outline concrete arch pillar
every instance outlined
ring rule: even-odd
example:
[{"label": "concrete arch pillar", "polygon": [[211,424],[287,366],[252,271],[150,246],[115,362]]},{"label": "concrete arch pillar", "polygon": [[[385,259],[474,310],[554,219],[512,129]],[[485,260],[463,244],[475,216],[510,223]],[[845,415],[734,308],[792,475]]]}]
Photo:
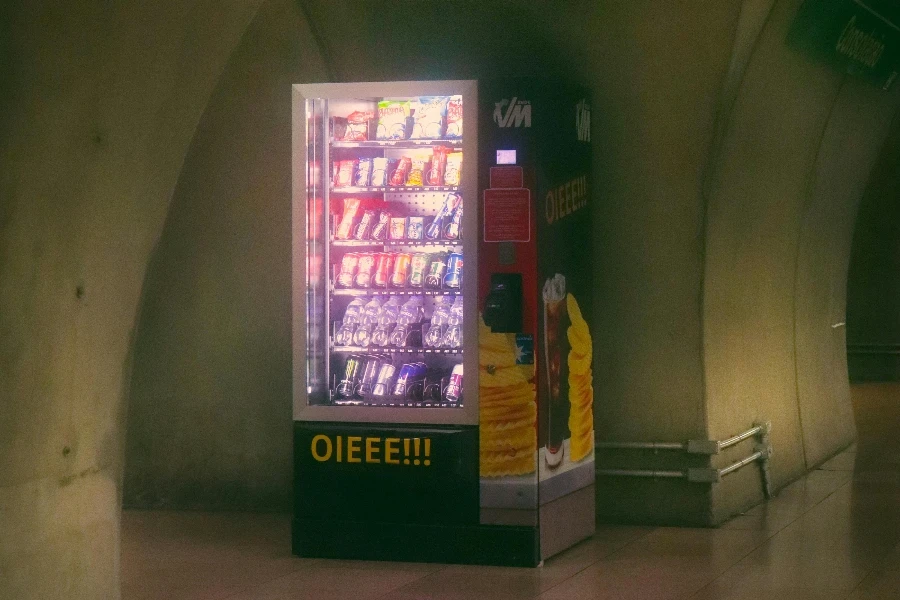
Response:
[{"label": "concrete arch pillar", "polygon": [[148,257],[158,237],[189,142],[223,68],[260,2],[100,3],[83,1],[60,4],[5,2],[2,21],[9,54],[4,52],[0,149],[0,574],[0,598],[118,598],[120,488],[125,397],[129,374],[129,349]]}]

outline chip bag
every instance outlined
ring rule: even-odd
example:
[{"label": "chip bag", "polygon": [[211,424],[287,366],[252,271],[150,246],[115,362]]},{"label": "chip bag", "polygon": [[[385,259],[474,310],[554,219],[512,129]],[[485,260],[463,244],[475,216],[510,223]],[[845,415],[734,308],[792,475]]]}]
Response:
[{"label": "chip bag", "polygon": [[379,140],[401,140],[407,138],[407,120],[410,116],[411,112],[411,103],[408,101],[399,101],[385,100],[378,103],[378,122],[376,130],[376,138]]},{"label": "chip bag", "polygon": [[369,121],[374,119],[374,113],[370,111],[355,111],[346,117],[346,126],[341,137],[339,139],[343,141],[368,141],[368,133]]},{"label": "chip bag", "polygon": [[445,131],[449,97],[443,96],[435,96],[427,97],[423,96],[419,98],[415,111],[413,128],[410,139],[434,139],[441,138]]},{"label": "chip bag", "polygon": [[412,158],[410,171],[406,181],[406,185],[411,186],[424,186],[424,175],[427,159],[419,157],[413,159]]},{"label": "chip bag", "polygon": [[412,163],[411,157],[403,156],[398,162],[390,178],[389,183],[390,186],[402,186],[406,181],[411,169]]},{"label": "chip bag", "polygon": [[448,186],[456,186],[460,185],[461,177],[461,172],[463,153],[461,152],[452,152],[447,155],[447,160],[446,169],[444,177],[444,184]]},{"label": "chip bag", "polygon": [[360,199],[356,198],[346,198],[344,201],[343,214],[341,220],[335,233],[335,239],[339,239],[344,240],[349,239],[353,223],[360,207]]},{"label": "chip bag", "polygon": [[389,162],[387,158],[381,157],[375,157],[372,162],[372,172],[370,181],[370,185],[376,187],[382,187],[387,185],[388,178],[387,178]]},{"label": "chip bag", "polygon": [[353,186],[353,176],[358,161],[354,160],[343,160],[339,161],[336,161],[336,166],[333,183],[335,188]]},{"label": "chip bag", "polygon": [[461,94],[450,97],[447,108],[446,125],[446,130],[445,137],[450,138],[461,138],[463,127],[463,106]]},{"label": "chip bag", "polygon": [[431,186],[439,186],[444,185],[444,178],[446,167],[448,153],[450,153],[451,148],[438,145],[433,148],[433,154],[431,162],[431,167],[428,172],[426,178],[426,185]]},{"label": "chip bag", "polygon": [[370,186],[369,182],[372,174],[373,158],[361,158],[359,161],[357,170],[353,180],[355,186],[362,187]]}]

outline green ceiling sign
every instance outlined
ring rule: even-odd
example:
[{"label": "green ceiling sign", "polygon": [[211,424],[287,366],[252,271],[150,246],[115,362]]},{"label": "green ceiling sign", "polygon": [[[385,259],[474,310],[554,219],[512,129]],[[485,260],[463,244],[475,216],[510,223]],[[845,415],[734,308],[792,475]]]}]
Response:
[{"label": "green ceiling sign", "polygon": [[850,73],[861,77],[886,90],[898,76],[900,69],[900,28],[896,23],[900,22],[900,4],[894,0],[807,0],[800,9],[788,34],[787,44]]}]

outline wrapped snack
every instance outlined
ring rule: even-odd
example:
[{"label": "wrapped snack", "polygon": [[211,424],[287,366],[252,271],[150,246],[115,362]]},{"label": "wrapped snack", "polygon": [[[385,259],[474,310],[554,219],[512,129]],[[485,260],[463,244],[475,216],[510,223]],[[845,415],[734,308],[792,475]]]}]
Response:
[{"label": "wrapped snack", "polygon": [[439,186],[444,185],[444,179],[447,161],[447,156],[450,152],[451,148],[438,145],[433,148],[433,156],[431,162],[431,166],[426,177],[426,185],[431,186]]},{"label": "wrapped snack", "polygon": [[344,201],[344,208],[342,217],[335,234],[335,239],[345,240],[349,239],[353,223],[360,207],[360,200],[357,198],[346,198]]},{"label": "wrapped snack", "polygon": [[406,181],[411,169],[412,164],[412,160],[410,157],[404,156],[398,162],[389,180],[388,185],[393,186],[402,186]]},{"label": "wrapped snack", "polygon": [[446,227],[444,231],[444,238],[450,240],[455,240],[460,238],[463,212],[462,202],[460,202],[454,212],[450,223]]},{"label": "wrapped snack", "polygon": [[446,169],[444,177],[444,184],[448,186],[459,186],[461,180],[462,152],[454,152],[447,154],[447,160]]},{"label": "wrapped snack", "polygon": [[378,122],[376,132],[376,138],[379,140],[401,140],[407,138],[407,120],[410,116],[411,112],[411,105],[409,101],[399,101],[385,100],[378,103]]},{"label": "wrapped snack", "polygon": [[369,239],[372,229],[375,223],[376,210],[366,210],[363,215],[362,218],[355,228],[354,233],[354,238],[358,240],[364,240]]},{"label": "wrapped snack", "polygon": [[387,175],[389,162],[387,158],[377,157],[372,160],[372,170],[370,182],[370,186],[381,187],[386,186],[388,179]]},{"label": "wrapped snack", "polygon": [[373,159],[369,158],[360,158],[358,164],[357,168],[354,178],[353,176],[354,185],[360,187],[366,187],[370,185],[370,180],[372,172]]},{"label": "wrapped snack", "polygon": [[463,129],[463,106],[461,94],[450,97],[447,108],[446,125],[446,129],[445,138],[461,138]]},{"label": "wrapped snack", "polygon": [[445,130],[445,124],[449,98],[445,96],[433,96],[429,97],[420,97],[417,103],[412,131],[410,139],[435,139],[443,137]]},{"label": "wrapped snack", "polygon": [[424,183],[424,175],[427,159],[420,157],[418,157],[411,160],[411,166],[409,174],[405,183],[409,186],[422,186]]},{"label": "wrapped snack", "polygon": [[402,217],[392,217],[390,221],[389,240],[403,240],[406,236],[406,218]]},{"label": "wrapped snack", "polygon": [[406,233],[407,239],[414,240],[423,240],[424,222],[424,217],[420,216],[411,216],[407,218],[407,226]]},{"label": "wrapped snack", "polygon": [[348,126],[347,119],[343,117],[333,117],[332,122],[332,135],[333,139],[338,140],[343,140],[346,134],[347,126]]},{"label": "wrapped snack", "polygon": [[346,117],[346,125],[342,136],[337,137],[337,126],[335,129],[335,138],[343,141],[364,141],[368,140],[368,133],[369,121],[374,119],[374,113],[370,111],[355,111]]},{"label": "wrapped snack", "polygon": [[353,177],[357,162],[356,160],[342,160],[336,162],[337,166],[334,176],[333,186],[337,188],[342,187],[348,187],[353,185]]},{"label": "wrapped snack", "polygon": [[389,223],[392,215],[387,211],[381,211],[378,218],[378,222],[374,226],[371,233],[371,237],[373,240],[380,241],[385,239],[387,232]]}]

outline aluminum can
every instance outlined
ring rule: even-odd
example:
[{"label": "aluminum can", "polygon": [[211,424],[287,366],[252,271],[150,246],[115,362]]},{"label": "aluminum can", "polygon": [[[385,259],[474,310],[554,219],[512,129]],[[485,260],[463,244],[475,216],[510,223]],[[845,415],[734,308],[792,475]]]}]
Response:
[{"label": "aluminum can", "polygon": [[357,254],[358,260],[358,269],[354,281],[356,287],[365,288],[371,287],[375,264],[375,253],[367,252]]},{"label": "aluminum can", "polygon": [[354,393],[362,368],[363,359],[358,355],[350,355],[346,360],[343,375],[336,388],[336,394],[342,398],[350,398]]},{"label": "aluminum can", "polygon": [[372,285],[380,288],[387,287],[387,282],[391,275],[391,268],[394,263],[394,255],[388,252],[380,252],[375,255],[375,274],[372,278]]},{"label": "aluminum can", "polygon": [[424,283],[426,288],[435,289],[440,289],[442,285],[447,267],[444,254],[436,254],[431,256],[431,260],[425,278]]},{"label": "aluminum can", "polygon": [[390,284],[392,287],[401,288],[406,287],[408,277],[409,277],[412,255],[408,253],[401,253],[396,255],[393,266],[392,273],[390,280]]},{"label": "aluminum can", "polygon": [[355,274],[358,266],[359,254],[355,253],[346,253],[341,260],[340,270],[337,279],[337,285],[345,288],[352,287]]},{"label": "aluminum can", "polygon": [[399,396],[406,396],[409,389],[416,383],[423,380],[427,371],[427,366],[423,363],[405,363],[401,368],[392,390],[392,395]]},{"label": "aluminum can", "polygon": [[462,285],[463,259],[462,253],[449,253],[446,265],[446,274],[443,282],[445,287],[449,289],[460,289]]},{"label": "aluminum can", "polygon": [[458,364],[453,367],[447,387],[444,394],[447,401],[452,402],[458,402],[462,396],[463,382],[463,364]]},{"label": "aluminum can", "polygon": [[397,371],[396,366],[389,362],[385,362],[380,367],[376,381],[372,389],[372,395],[377,396],[383,396],[387,395],[390,389]]},{"label": "aluminum can", "polygon": [[377,356],[365,356],[366,359],[359,382],[356,389],[356,395],[361,398],[371,394],[372,390],[377,378],[383,360]]},{"label": "aluminum can", "polygon": [[419,288],[423,287],[425,279],[426,271],[428,267],[430,259],[429,255],[424,253],[412,254],[411,261],[410,272],[408,282],[409,286]]}]

